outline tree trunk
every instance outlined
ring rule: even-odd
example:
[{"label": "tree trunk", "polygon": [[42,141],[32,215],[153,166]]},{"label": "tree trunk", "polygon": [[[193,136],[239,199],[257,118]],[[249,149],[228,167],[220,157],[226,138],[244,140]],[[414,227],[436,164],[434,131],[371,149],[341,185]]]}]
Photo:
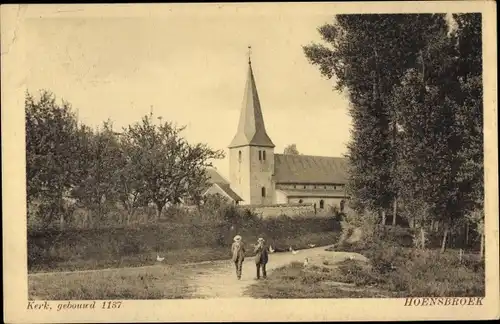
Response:
[{"label": "tree trunk", "polygon": [[59,223],[60,231],[63,231],[64,229],[64,213],[62,212],[61,211],[60,216]]},{"label": "tree trunk", "polygon": [[483,232],[481,235],[480,248],[480,259],[482,260],[484,257],[484,249],[485,251],[484,245],[484,241],[485,237]]},{"label": "tree trunk", "polygon": [[381,216],[382,222],[382,226],[385,226],[386,222],[386,214],[385,210],[381,210]]},{"label": "tree trunk", "polygon": [[444,228],[444,232],[443,237],[441,248],[441,253],[444,253],[446,251],[446,247],[448,236],[449,227],[448,224],[445,224]]},{"label": "tree trunk", "polygon": [[395,226],[396,226],[397,218],[397,198],[395,198],[393,204],[393,214],[392,225]]},{"label": "tree trunk", "polygon": [[470,223],[466,222],[465,229],[465,247],[467,248],[469,245],[469,224]]},{"label": "tree trunk", "polygon": [[155,220],[158,221],[159,221],[164,205],[163,205],[159,203],[155,204],[157,205],[157,212],[155,216]]},{"label": "tree trunk", "polygon": [[420,229],[420,247],[422,250],[425,249],[425,232],[423,224],[422,225]]}]

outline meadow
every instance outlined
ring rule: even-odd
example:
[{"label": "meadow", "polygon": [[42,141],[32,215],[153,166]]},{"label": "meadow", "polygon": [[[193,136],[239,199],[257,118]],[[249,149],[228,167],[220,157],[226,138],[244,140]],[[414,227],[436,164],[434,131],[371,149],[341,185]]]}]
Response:
[{"label": "meadow", "polygon": [[346,259],[332,267],[326,262],[305,267],[302,263],[294,263],[275,270],[267,281],[256,283],[247,288],[246,295],[257,298],[391,298],[414,297],[458,297],[485,296],[485,282],[484,261],[480,260],[478,252],[467,251],[461,255],[459,249],[449,249],[443,253],[431,245],[428,249],[418,249],[404,244],[408,237],[400,234],[410,230],[398,228],[388,232],[383,239],[376,239],[368,244],[362,241],[351,243],[340,242],[331,250],[361,253],[368,261]]}]

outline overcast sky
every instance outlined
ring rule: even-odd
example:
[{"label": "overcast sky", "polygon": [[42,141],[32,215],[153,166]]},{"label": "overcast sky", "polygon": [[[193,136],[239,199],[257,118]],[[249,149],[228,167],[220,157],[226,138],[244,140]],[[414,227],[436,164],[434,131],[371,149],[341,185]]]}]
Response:
[{"label": "overcast sky", "polygon": [[[127,17],[70,16],[60,12],[57,18],[31,18],[26,23],[26,48],[27,86],[30,92],[47,89],[71,103],[84,123],[95,126],[110,118],[117,129],[137,121],[153,107],[153,114],[187,127],[185,134],[190,141],[207,143],[214,148],[226,150],[237,128],[247,69],[247,46],[252,45],[252,63],[268,133],[280,154],[287,144],[295,143],[301,153],[313,155],[339,156],[345,152],[349,134],[350,119],[347,114],[347,102],[344,96],[332,90],[332,82],[322,77],[317,68],[308,63],[301,47],[319,39],[317,27],[332,20],[336,12],[258,12],[241,9],[225,8],[202,15],[186,11],[172,11],[165,7],[166,15]],[[215,164],[224,176],[228,175],[228,158]]]}]

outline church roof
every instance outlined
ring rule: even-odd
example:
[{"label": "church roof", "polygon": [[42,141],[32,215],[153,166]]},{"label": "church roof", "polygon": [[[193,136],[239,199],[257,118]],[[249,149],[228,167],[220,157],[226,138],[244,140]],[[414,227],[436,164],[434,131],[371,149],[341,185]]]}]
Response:
[{"label": "church roof", "polygon": [[306,155],[278,154],[274,154],[275,164],[275,169],[274,180],[278,183],[283,183],[332,184],[345,184],[347,181],[347,159],[339,157],[310,156]]},{"label": "church roof", "polygon": [[231,189],[229,184],[216,183],[215,185],[219,187],[223,192],[236,202],[243,201],[243,199]]},{"label": "church roof", "polygon": [[237,132],[228,148],[232,148],[251,145],[252,146],[275,147],[275,146],[269,137],[266,132],[265,126],[259,98],[253,73],[251,64],[249,61],[247,79]]},{"label": "church roof", "polygon": [[208,182],[212,184],[214,183],[221,184],[225,184],[229,185],[229,181],[224,178],[216,169],[212,168],[207,168],[206,171],[206,173],[209,179],[208,178]]}]

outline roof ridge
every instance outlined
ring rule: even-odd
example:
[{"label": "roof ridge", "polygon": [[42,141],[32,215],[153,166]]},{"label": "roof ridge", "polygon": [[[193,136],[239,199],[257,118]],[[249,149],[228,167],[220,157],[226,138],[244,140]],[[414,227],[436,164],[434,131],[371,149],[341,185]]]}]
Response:
[{"label": "roof ridge", "polygon": [[290,156],[308,157],[321,158],[347,158],[344,156],[335,156],[317,155],[299,154],[288,154],[280,153],[276,153],[273,155]]}]

